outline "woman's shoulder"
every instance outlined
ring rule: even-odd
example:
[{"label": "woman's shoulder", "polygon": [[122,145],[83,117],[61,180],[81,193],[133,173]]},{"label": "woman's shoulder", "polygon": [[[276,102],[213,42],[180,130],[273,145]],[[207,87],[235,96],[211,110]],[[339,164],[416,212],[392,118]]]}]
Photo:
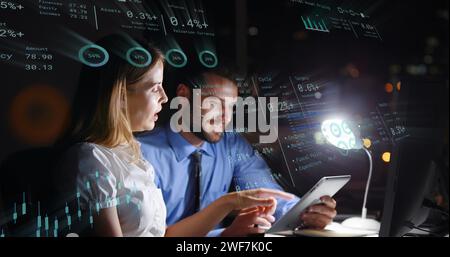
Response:
[{"label": "woman's shoulder", "polygon": [[108,152],[108,148],[95,143],[87,142],[81,142],[74,144],[67,149],[67,152],[87,153],[89,153],[95,151],[99,151]]},{"label": "woman's shoulder", "polygon": [[94,143],[86,142],[80,142],[82,143],[77,143],[73,145],[69,148],[67,150],[64,154],[64,159],[70,162],[75,162],[79,163],[78,167],[88,165],[90,166],[95,165],[101,165],[106,167],[110,167],[115,158],[113,150],[107,147],[102,146]]},{"label": "woman's shoulder", "polygon": [[58,162],[55,179],[60,185],[60,190],[66,191],[68,186],[70,190],[75,185],[77,178],[91,175],[97,172],[103,173],[109,171],[113,165],[111,161],[113,156],[107,148],[93,143],[83,142],[74,144],[66,148],[61,150],[61,157]]},{"label": "woman's shoulder", "polygon": [[142,144],[145,146],[150,146],[163,147],[168,144],[168,140],[166,132],[166,130],[171,128],[163,127],[158,127],[150,131],[149,131],[134,133],[135,138]]}]

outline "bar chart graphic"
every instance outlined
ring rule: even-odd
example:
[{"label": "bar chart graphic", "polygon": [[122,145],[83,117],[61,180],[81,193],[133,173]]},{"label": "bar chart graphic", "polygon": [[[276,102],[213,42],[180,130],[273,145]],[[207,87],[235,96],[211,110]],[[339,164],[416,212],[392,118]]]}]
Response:
[{"label": "bar chart graphic", "polygon": [[306,29],[309,30],[322,32],[329,33],[330,31],[326,25],[323,19],[316,18],[312,18],[308,16],[305,17],[301,16],[301,18]]}]

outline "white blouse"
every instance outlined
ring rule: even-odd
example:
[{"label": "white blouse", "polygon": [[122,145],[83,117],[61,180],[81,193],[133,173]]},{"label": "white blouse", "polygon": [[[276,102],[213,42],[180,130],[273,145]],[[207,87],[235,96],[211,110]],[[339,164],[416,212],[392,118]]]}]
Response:
[{"label": "white blouse", "polygon": [[154,181],[155,173],[153,166],[142,158],[138,161],[133,162],[132,153],[130,146],[120,146],[113,149],[90,143],[81,143],[72,147],[69,151],[72,158],[76,156],[78,164],[76,180],[77,189],[84,208],[90,208],[93,213],[105,208],[117,207],[117,210],[121,228],[124,236],[132,237],[145,236],[149,237],[154,236],[159,237],[164,236],[166,227],[166,209],[161,190],[157,188]]}]

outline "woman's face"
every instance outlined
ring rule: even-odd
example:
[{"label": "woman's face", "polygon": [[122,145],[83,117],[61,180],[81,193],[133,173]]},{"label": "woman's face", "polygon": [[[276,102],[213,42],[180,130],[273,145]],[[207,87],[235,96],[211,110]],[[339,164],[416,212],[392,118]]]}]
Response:
[{"label": "woman's face", "polygon": [[163,77],[164,67],[163,62],[159,61],[154,67],[147,72],[141,80],[136,83],[127,86],[127,101],[132,131],[148,131],[153,129],[158,118],[158,114],[162,108],[162,104],[166,103],[168,100],[163,88]]}]

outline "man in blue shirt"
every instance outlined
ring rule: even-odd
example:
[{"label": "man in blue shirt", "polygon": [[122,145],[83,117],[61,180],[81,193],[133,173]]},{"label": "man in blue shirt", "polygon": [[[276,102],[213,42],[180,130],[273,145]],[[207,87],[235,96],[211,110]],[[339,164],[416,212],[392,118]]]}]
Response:
[{"label": "man in blue shirt", "polygon": [[[203,127],[201,131],[197,132],[184,128],[178,133],[172,130],[169,123],[164,126],[153,131],[135,134],[140,143],[144,157],[154,166],[156,175],[156,183],[162,190],[167,209],[167,225],[172,224],[191,215],[210,204],[215,200],[230,191],[232,184],[238,189],[268,188],[282,190],[271,175],[270,169],[261,157],[243,137],[236,133],[225,133],[214,131],[205,131]],[[189,79],[190,82],[179,82],[176,95],[188,99],[193,102],[193,88],[202,88],[201,95],[202,102],[209,96],[218,97],[222,102],[223,115],[219,119],[224,129],[230,122],[233,117],[225,115],[225,108],[234,108],[226,105],[225,97],[237,98],[238,94],[237,86],[225,72],[201,72],[193,79]],[[279,199],[275,210],[268,211],[274,215],[258,216],[264,212],[252,211],[237,217],[229,227],[212,231],[209,236],[239,236],[263,231],[255,225],[266,224],[259,219],[263,218],[271,222],[278,219],[298,202],[299,198],[288,201]],[[313,206],[299,217],[304,225],[313,228],[323,228],[332,221],[336,214],[336,202],[328,196],[323,196],[321,204]],[[201,172],[195,175],[195,171],[201,164]],[[202,122],[206,116],[201,109]],[[193,125],[197,121],[192,119]]]}]

